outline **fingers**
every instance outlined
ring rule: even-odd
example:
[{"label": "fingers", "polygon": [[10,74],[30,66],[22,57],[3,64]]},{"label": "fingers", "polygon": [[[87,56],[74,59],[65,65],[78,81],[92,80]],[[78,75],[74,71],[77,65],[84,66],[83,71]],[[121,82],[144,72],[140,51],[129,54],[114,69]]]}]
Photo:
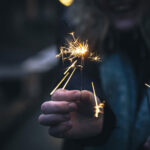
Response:
[{"label": "fingers", "polygon": [[60,101],[49,101],[44,103],[43,103],[41,107],[41,109],[42,113],[46,114],[50,114],[55,113],[53,114],[58,113],[66,113],[74,111],[77,109],[77,105],[76,104],[72,102]]},{"label": "fingers", "polygon": [[85,90],[81,91],[81,100],[90,100],[94,98],[93,93],[89,91]]},{"label": "fingers", "polygon": [[80,100],[81,92],[78,90],[73,90],[69,91],[69,90],[58,89],[52,96],[51,99],[55,101],[71,101]]},{"label": "fingers", "polygon": [[59,114],[51,114],[45,115],[43,114],[39,116],[39,123],[45,126],[50,126],[61,123],[61,122],[65,122],[70,120],[70,115],[68,114],[63,114],[65,115]]},{"label": "fingers", "polygon": [[[94,96],[95,95],[91,92],[86,90],[82,90],[84,91],[81,91],[81,100],[83,101],[87,100],[85,101],[90,102],[95,103]],[[99,101],[100,101],[98,97],[96,97],[99,103]]]},{"label": "fingers", "polygon": [[66,133],[67,135],[67,131],[68,131],[72,128],[72,124],[71,121],[67,121],[69,122],[65,122],[55,126],[50,127],[49,130],[49,134],[52,136],[60,138],[65,137]]}]

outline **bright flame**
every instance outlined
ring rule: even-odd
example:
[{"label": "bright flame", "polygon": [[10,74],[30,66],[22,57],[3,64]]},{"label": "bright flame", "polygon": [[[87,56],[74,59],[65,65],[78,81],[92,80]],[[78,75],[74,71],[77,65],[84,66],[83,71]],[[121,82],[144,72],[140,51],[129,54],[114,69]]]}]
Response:
[{"label": "bright flame", "polygon": [[149,89],[150,87],[150,85],[146,83],[145,82],[145,87],[146,85]]},{"label": "bright flame", "polygon": [[59,0],[59,2],[68,7],[69,6],[75,1],[73,0]]},{"label": "bright flame", "polygon": [[73,61],[77,59],[81,59],[86,58],[92,61],[100,62],[98,61],[100,61],[100,57],[89,51],[89,48],[87,40],[86,42],[80,42],[79,38],[75,38],[75,37],[73,32],[69,34],[72,36],[72,40],[68,41],[67,40],[67,44],[66,48],[64,45],[64,47],[60,47],[60,52],[57,56],[56,54],[56,57],[62,57],[62,61],[68,60],[72,63]]}]

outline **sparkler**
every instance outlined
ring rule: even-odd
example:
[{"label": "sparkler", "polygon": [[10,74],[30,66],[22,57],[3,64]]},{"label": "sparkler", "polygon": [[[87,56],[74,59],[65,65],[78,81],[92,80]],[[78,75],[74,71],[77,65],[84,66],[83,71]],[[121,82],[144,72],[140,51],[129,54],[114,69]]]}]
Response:
[{"label": "sparkler", "polygon": [[[85,58],[91,61],[99,62],[100,60],[100,56],[97,55],[89,50],[88,42],[80,42],[79,38],[77,38],[75,37],[73,32],[69,34],[72,36],[72,40],[68,41],[67,39],[67,45],[62,47],[60,47],[60,53],[55,57],[61,57],[63,62],[68,61],[69,61],[71,65],[68,67],[67,67],[65,72],[64,73],[64,77],[62,79],[50,94],[51,95],[60,87],[64,80],[68,77],[68,78],[64,85],[62,89],[65,89],[75,72],[77,68],[80,68],[81,70],[81,87],[82,85],[82,71]],[[99,117],[97,116],[101,113],[103,113],[104,103],[100,103],[99,106],[97,100],[94,85],[92,81],[92,85],[94,94],[95,104],[96,102],[95,111],[95,117]],[[73,71],[72,70],[71,75],[70,72],[72,69]],[[70,76],[68,75],[70,74]]]},{"label": "sparkler", "polygon": [[104,106],[104,102],[100,102],[99,106],[98,103],[98,102],[95,90],[94,84],[92,81],[91,85],[92,83],[92,87],[94,95],[95,104],[96,104],[94,108],[95,108],[95,113],[94,115],[97,119],[99,115],[99,114],[103,114],[105,112],[103,110]]},{"label": "sparkler", "polygon": [[58,84],[50,94],[50,95],[54,95],[53,94],[59,87],[62,83],[67,77],[69,74],[70,73],[67,73]]},{"label": "sparkler", "polygon": [[[67,67],[65,72],[64,73],[65,76],[64,77],[58,84],[55,88],[50,94],[51,95],[59,88],[63,81],[67,78],[68,74],[72,68],[73,70],[71,74],[66,82],[63,87],[63,89],[65,89],[71,78],[75,72],[77,68],[80,68],[82,71],[83,66],[83,62],[86,58],[92,61],[98,62],[100,61],[100,57],[94,53],[90,52],[89,49],[88,42],[80,42],[79,38],[75,38],[73,31],[72,33],[70,33],[72,40],[68,41],[67,39],[67,45],[62,47],[60,47],[60,53],[56,55],[57,59],[59,57],[61,57],[63,62],[66,61],[68,61],[72,64],[68,67]],[[81,60],[81,64],[79,64],[79,60]],[[82,80],[82,75],[81,77],[81,82]]]},{"label": "sparkler", "polygon": [[77,60],[73,62],[67,69],[64,73],[64,76],[71,68],[75,68],[75,66],[77,62]]}]

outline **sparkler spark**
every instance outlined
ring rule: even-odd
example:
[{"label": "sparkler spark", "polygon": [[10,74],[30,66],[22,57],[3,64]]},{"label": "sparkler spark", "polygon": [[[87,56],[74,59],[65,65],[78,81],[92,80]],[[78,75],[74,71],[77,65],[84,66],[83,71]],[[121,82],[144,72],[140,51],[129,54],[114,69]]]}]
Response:
[{"label": "sparkler spark", "polygon": [[94,93],[95,107],[94,106],[95,110],[95,114],[94,115],[97,119],[99,115],[99,114],[103,114],[105,112],[103,110],[104,106],[104,102],[100,102],[99,106],[98,104],[98,100],[97,99],[95,89],[93,81],[91,84],[92,84],[93,93]]},{"label": "sparkler spark", "polygon": [[73,62],[67,69],[64,73],[64,76],[71,68],[75,68],[75,66],[77,62],[77,60]]},{"label": "sparkler spark", "polygon": [[150,85],[146,83],[145,82],[145,87],[146,85],[149,89],[150,87]]},{"label": "sparkler spark", "polygon": [[[100,56],[97,55],[89,50],[88,42],[80,42],[79,38],[77,38],[75,37],[73,32],[71,33],[70,34],[73,40],[68,41],[67,39],[67,45],[62,47],[60,47],[60,53],[55,57],[61,57],[63,62],[66,61],[68,61],[72,64],[68,67],[67,67],[65,72],[64,73],[65,76],[63,78],[58,84],[55,88],[50,94],[51,95],[58,89],[64,80],[68,77],[67,81],[65,83],[63,87],[63,89],[65,89],[75,72],[77,68],[80,68],[82,72],[82,70],[85,58],[91,61],[99,62],[100,60]],[[96,104],[94,108],[95,108],[95,112],[94,116],[97,117],[98,117],[100,113],[103,114],[104,103],[103,102],[99,104],[98,103],[95,90],[94,84],[92,81],[92,86],[94,95],[95,103]],[[70,74],[70,70],[72,70],[73,68],[73,70]],[[82,80],[82,75],[81,77],[81,82]],[[68,78],[69,73],[70,75]]]}]

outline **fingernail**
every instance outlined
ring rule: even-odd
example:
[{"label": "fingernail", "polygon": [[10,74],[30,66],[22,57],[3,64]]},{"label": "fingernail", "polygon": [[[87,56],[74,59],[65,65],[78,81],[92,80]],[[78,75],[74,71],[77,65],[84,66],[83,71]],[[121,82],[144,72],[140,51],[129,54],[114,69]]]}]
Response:
[{"label": "fingernail", "polygon": [[70,103],[69,106],[70,110],[73,111],[77,109],[77,107],[75,103]]}]

